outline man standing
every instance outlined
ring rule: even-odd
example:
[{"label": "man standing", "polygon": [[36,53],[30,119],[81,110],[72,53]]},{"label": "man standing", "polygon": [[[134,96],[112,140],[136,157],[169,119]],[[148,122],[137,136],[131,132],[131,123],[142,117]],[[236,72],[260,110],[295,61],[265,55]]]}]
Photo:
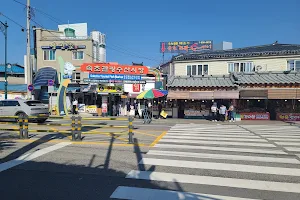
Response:
[{"label": "man standing", "polygon": [[134,100],[134,104],[135,116],[134,116],[135,118],[137,114],[139,118],[140,118],[140,117],[139,113],[138,108],[139,110],[137,100]]},{"label": "man standing", "polygon": [[223,123],[225,121],[225,117],[227,109],[226,106],[225,106],[222,104],[219,110],[220,115],[220,119]]},{"label": "man standing", "polygon": [[77,114],[77,110],[78,102],[76,98],[75,97],[72,104],[73,106],[73,113],[72,111],[73,114]]},{"label": "man standing", "polygon": [[231,104],[229,107],[228,112],[228,116],[229,122],[234,122],[234,112],[233,114],[234,110],[234,106]]},{"label": "man standing", "polygon": [[215,101],[211,107],[212,117],[212,121],[216,122],[217,120],[217,104]]},{"label": "man standing", "polygon": [[159,120],[162,110],[162,103],[160,102],[158,102],[158,117],[157,117]]}]

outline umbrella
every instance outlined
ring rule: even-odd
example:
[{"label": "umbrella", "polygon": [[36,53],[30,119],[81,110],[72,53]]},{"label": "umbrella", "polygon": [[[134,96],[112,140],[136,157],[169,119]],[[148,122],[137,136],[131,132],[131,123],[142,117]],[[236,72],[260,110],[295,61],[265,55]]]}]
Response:
[{"label": "umbrella", "polygon": [[162,91],[155,89],[152,89],[145,91],[141,93],[137,96],[137,99],[152,99],[161,97],[165,96],[165,92],[164,94]]}]

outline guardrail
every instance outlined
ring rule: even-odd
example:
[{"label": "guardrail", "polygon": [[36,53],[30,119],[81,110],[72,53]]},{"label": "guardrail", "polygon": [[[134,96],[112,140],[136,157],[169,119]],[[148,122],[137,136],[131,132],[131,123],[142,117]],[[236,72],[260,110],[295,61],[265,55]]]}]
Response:
[{"label": "guardrail", "polygon": [[[84,118],[78,115],[74,115],[69,118],[63,118],[66,119],[71,119],[71,124],[48,124],[50,123],[42,124],[36,123],[36,125],[55,126],[70,126],[71,130],[70,131],[48,130],[29,130],[29,124],[34,124],[29,122],[30,119],[36,119],[39,117],[33,116],[22,115],[20,116],[0,116],[0,120],[3,119],[14,119],[18,122],[4,122],[7,123],[18,123],[19,127],[18,129],[8,128],[0,128],[0,131],[17,131],[19,134],[20,139],[28,139],[29,137],[29,132],[50,132],[67,133],[71,133],[72,137],[71,138],[72,141],[82,141],[82,133],[85,133],[82,131],[82,127],[89,126],[89,127],[110,128],[128,128],[128,141],[129,145],[134,143],[133,138],[134,133],[133,132],[133,124],[134,118],[131,116],[127,118]],[[84,125],[82,124],[82,120],[95,120],[99,121],[103,120],[107,121],[109,120],[128,121],[128,126],[116,125]],[[95,131],[91,132],[95,134]]]}]

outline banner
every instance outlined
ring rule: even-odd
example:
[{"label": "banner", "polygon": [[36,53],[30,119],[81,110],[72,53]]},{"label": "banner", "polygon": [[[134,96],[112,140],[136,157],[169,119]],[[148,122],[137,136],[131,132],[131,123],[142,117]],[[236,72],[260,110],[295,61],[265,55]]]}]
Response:
[{"label": "banner", "polygon": [[270,114],[268,113],[239,113],[241,117],[241,120],[270,120]]},{"label": "banner", "polygon": [[123,74],[140,75],[144,75],[148,74],[149,70],[148,67],[144,66],[126,65],[115,64],[107,63],[83,63],[81,66],[81,71],[83,72],[87,72],[97,74]]},{"label": "banner", "polygon": [[141,80],[141,76],[139,75],[131,75],[115,74],[89,74],[89,78],[92,79],[99,79],[103,80],[101,79],[112,80]]},{"label": "banner", "polygon": [[163,53],[184,53],[199,52],[207,50],[212,50],[213,48],[213,44],[212,40],[204,40],[200,41],[183,41],[165,42],[161,42],[160,45],[160,52]]},{"label": "banner", "polygon": [[284,121],[300,121],[300,113],[277,113],[276,118],[277,120]]}]

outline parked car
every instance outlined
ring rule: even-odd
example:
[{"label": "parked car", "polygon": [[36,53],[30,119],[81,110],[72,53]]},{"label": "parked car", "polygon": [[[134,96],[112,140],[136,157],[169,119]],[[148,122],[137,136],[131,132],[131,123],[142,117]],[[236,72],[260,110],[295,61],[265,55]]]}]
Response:
[{"label": "parked car", "polygon": [[43,123],[47,120],[49,116],[49,112],[48,105],[42,103],[42,102],[34,100],[21,100],[17,99],[19,100],[4,100],[0,101],[0,116],[32,116],[37,117],[33,119],[39,123]]}]

